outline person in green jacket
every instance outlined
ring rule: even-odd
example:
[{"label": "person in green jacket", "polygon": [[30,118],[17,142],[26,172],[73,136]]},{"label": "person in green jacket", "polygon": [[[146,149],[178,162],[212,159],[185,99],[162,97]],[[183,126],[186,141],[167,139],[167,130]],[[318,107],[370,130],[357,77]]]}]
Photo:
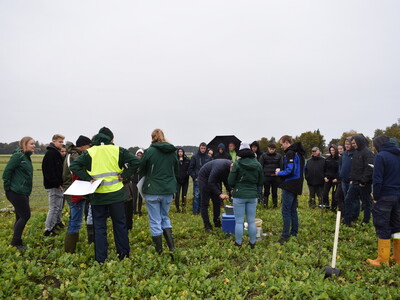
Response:
[{"label": "person in green jacket", "polygon": [[240,149],[237,155],[238,159],[232,166],[231,172],[228,177],[228,183],[233,189],[233,206],[236,224],[235,227],[235,245],[240,247],[242,243],[244,216],[246,214],[248,225],[248,232],[250,239],[249,247],[254,248],[256,240],[256,229],[255,218],[258,193],[258,188],[262,186],[264,181],[264,177],[263,170],[261,165],[247,143],[243,141],[240,146]]},{"label": "person in green jacket", "polygon": [[90,195],[90,202],[92,210],[95,246],[95,258],[99,263],[103,263],[107,257],[108,246],[107,235],[107,218],[111,216],[113,227],[114,239],[118,255],[121,260],[129,255],[130,250],[126,220],[124,202],[128,197],[122,182],[123,180],[131,177],[134,172],[139,166],[140,160],[124,148],[116,146],[112,143],[114,136],[110,129],[103,127],[95,137],[91,147],[73,161],[70,166],[70,170],[81,180],[90,181],[101,179],[103,180],[94,193]]},{"label": "person in green jacket", "polygon": [[151,133],[152,140],[152,144],[145,152],[141,161],[140,170],[141,175],[145,177],[142,190],[146,202],[151,234],[157,254],[162,252],[162,235],[163,233],[171,253],[175,250],[174,242],[172,234],[172,227],[169,216],[169,211],[173,196],[176,192],[177,183],[176,178],[178,171],[179,165],[177,157],[175,153],[176,147],[166,141],[163,131],[160,129],[156,129]]},{"label": "person in green jacket", "polygon": [[4,188],[7,198],[11,203],[14,206],[16,219],[14,226],[14,231],[11,245],[22,251],[27,250],[23,247],[22,234],[27,222],[30,218],[31,214],[30,210],[29,199],[32,190],[33,174],[33,168],[30,156],[35,151],[35,141],[30,137],[23,137],[19,143],[20,147],[14,153],[7,164],[3,173]]}]

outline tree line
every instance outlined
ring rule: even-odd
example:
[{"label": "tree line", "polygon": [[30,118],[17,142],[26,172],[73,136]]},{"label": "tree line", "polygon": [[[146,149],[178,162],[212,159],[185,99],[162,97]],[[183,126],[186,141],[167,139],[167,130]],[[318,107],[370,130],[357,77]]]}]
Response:
[{"label": "tree line", "polygon": [[[344,142],[347,137],[361,134],[355,130],[350,130],[342,133],[342,135],[338,138],[331,139],[327,144],[319,129],[316,130],[303,132],[299,135],[294,137],[294,142],[302,142],[308,157],[310,156],[312,147],[319,147],[323,153],[327,152],[328,147],[333,144],[344,144]],[[386,135],[392,138],[396,138],[400,142],[400,118],[398,122],[386,127],[385,129],[375,129],[373,138],[366,136],[366,137],[369,142],[370,147],[372,147],[372,140],[376,137],[382,135]],[[279,141],[273,136],[270,138],[262,137],[259,141],[261,151],[265,151],[271,142],[275,143],[277,147],[277,151],[281,151]],[[18,141],[8,143],[0,143],[0,154],[12,154],[18,146]],[[40,143],[36,140],[36,147],[35,154],[44,154],[46,151],[47,144]],[[182,146],[186,153],[193,154],[197,152],[198,146]],[[137,146],[133,147],[127,148],[130,152],[135,154],[140,147]]]}]

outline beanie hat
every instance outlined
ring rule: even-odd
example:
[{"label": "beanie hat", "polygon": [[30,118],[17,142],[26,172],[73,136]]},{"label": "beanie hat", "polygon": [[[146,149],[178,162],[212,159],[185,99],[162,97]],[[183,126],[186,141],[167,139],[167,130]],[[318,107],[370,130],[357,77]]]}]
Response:
[{"label": "beanie hat", "polygon": [[376,150],[379,152],[379,149],[381,145],[385,143],[390,141],[389,137],[385,136],[379,136],[373,140],[373,144]]},{"label": "beanie hat", "polygon": [[135,154],[137,157],[138,152],[139,153],[145,154],[144,153],[143,149],[138,149]]},{"label": "beanie hat", "polygon": [[246,142],[241,142],[239,150],[248,149],[250,149],[249,144]]},{"label": "beanie hat", "polygon": [[109,137],[110,137],[111,141],[114,137],[114,136],[112,132],[109,128],[105,127],[102,127],[99,131],[99,133],[106,135]]},{"label": "beanie hat", "polygon": [[76,147],[79,147],[87,145],[91,145],[92,142],[90,138],[86,137],[87,136],[80,135],[76,141]]}]

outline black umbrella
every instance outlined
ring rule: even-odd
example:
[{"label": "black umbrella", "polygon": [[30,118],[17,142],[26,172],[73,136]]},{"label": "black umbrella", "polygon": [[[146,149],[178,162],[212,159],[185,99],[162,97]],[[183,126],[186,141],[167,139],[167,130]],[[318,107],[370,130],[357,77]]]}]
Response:
[{"label": "black umbrella", "polygon": [[207,148],[211,148],[214,152],[215,154],[218,150],[218,145],[222,143],[223,144],[225,145],[227,152],[229,143],[233,142],[234,143],[236,147],[236,151],[238,151],[240,146],[241,140],[239,140],[236,136],[232,135],[220,135],[222,136],[217,136],[208,143]]}]

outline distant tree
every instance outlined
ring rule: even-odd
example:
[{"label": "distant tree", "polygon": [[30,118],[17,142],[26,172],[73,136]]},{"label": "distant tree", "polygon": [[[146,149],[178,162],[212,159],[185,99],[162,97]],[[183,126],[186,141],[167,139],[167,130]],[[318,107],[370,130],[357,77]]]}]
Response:
[{"label": "distant tree", "polygon": [[356,131],[352,129],[346,132],[343,132],[338,142],[338,143],[343,144],[344,144],[345,140],[349,137],[356,136],[354,135],[358,135],[360,134]]},{"label": "distant tree", "polygon": [[391,138],[396,138],[399,142],[400,140],[400,122],[393,124],[390,126],[386,127],[386,129],[385,130],[379,129],[375,130],[374,137],[372,138],[374,138],[381,135],[385,135]]},{"label": "distant tree", "polygon": [[304,148],[305,148],[307,158],[311,156],[311,149],[314,147],[318,147],[321,149],[321,153],[325,147],[325,143],[324,136],[320,133],[319,129],[314,131],[313,132],[309,131],[303,133],[299,136],[296,136],[294,139],[295,142],[300,142],[302,143]]},{"label": "distant tree", "polygon": [[327,147],[329,147],[331,145],[338,145],[340,143],[340,139],[335,138],[333,139],[328,143]]},{"label": "distant tree", "polygon": [[[275,137],[271,137],[271,139],[265,138],[267,137],[263,137],[259,140],[258,141],[260,146],[260,150],[264,152],[267,151],[267,148],[270,143],[276,143],[276,141]],[[280,150],[280,146],[279,144],[279,148]],[[278,149],[278,144],[277,147]]]}]

